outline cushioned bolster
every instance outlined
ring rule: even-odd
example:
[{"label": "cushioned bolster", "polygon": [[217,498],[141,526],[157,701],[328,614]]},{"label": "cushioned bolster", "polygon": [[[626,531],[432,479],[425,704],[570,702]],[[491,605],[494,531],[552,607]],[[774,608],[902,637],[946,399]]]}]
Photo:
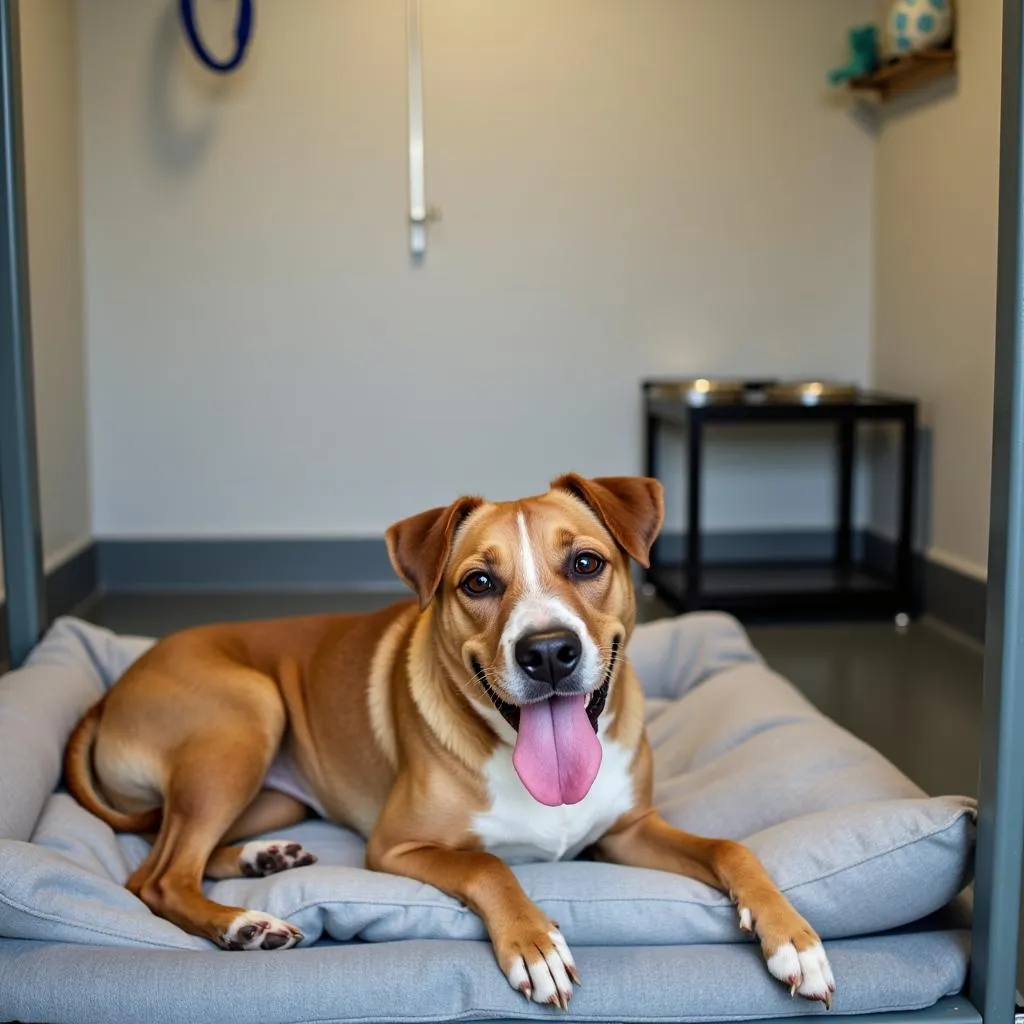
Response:
[{"label": "cushioned bolster", "polygon": [[[550,1010],[524,1001],[497,971],[489,944],[481,942],[413,942],[326,947],[270,955],[102,950],[53,944],[0,941],[0,1019],[43,1020],[57,1024],[189,1024],[210,1020],[222,1024],[293,1024],[298,1021],[333,1022],[432,1022],[457,1019],[552,1020]],[[789,997],[787,989],[770,978],[754,946],[667,946],[651,949],[608,946],[580,949],[575,956],[584,982],[574,995],[569,1019],[575,1022],[721,1022],[768,1017],[821,1016],[821,1008]],[[967,933],[933,932],[830,943],[829,954],[840,984],[833,1012],[847,1014],[922,1008],[962,989],[967,971]],[[68,979],[88,979],[88,983],[67,984]]]}]

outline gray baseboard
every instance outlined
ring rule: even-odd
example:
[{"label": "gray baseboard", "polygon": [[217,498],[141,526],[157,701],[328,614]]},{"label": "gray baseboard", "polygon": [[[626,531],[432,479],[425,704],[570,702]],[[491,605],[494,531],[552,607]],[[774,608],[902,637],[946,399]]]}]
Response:
[{"label": "gray baseboard", "polygon": [[[956,571],[917,554],[915,558],[916,610],[933,617],[973,640],[983,644],[985,635],[987,588],[984,582]],[[864,561],[871,567],[882,572],[890,572],[895,564],[896,546],[891,540],[871,531],[864,531]]]},{"label": "gray baseboard", "polygon": [[[402,588],[390,565],[382,538],[316,538],[287,540],[99,540],[47,575],[47,601],[50,618],[69,613],[97,592],[181,592],[395,590]],[[983,643],[986,611],[986,584],[919,556],[916,565],[918,596],[916,610],[932,616],[973,639]],[[831,557],[834,541],[831,531],[711,531],[704,541],[708,561],[783,561]],[[895,560],[895,544],[872,531],[862,531],[855,539],[855,556],[882,572],[890,572]],[[659,558],[666,560],[682,559],[685,537],[671,532],[659,538]],[[0,643],[5,633],[0,617]]]},{"label": "gray baseboard", "polygon": [[[97,569],[97,549],[94,543],[46,574],[46,596],[47,616],[49,621],[79,609],[98,592],[99,584]],[[0,659],[7,649],[6,636],[6,611],[4,601],[0,600]]]},{"label": "gray baseboard", "polygon": [[[752,562],[778,562],[812,560],[826,560],[833,557],[835,549],[835,533],[830,530],[775,530],[771,531],[718,531],[706,533],[702,540],[703,557],[709,562],[720,564]],[[677,531],[661,534],[657,542],[657,559],[666,562],[682,562],[684,556],[686,535]],[[854,537],[854,557],[860,559],[863,548],[863,539],[859,534]]]},{"label": "gray baseboard", "polygon": [[925,609],[927,613],[980,643],[984,644],[987,607],[987,586],[985,582],[965,575],[940,564],[925,560],[924,572]]},{"label": "gray baseboard", "polygon": [[403,587],[391,567],[383,538],[302,539],[120,540],[99,540],[97,546],[99,587],[104,591],[141,592],[196,591],[394,589]]},{"label": "gray baseboard", "polygon": [[[120,592],[270,590],[395,589],[402,587],[390,564],[383,538],[314,538],[300,539],[123,540],[109,539],[97,542],[98,580],[101,590]],[[706,557],[717,562],[827,558],[832,552],[833,536],[829,531],[746,531],[709,533],[705,541]],[[681,557],[685,538],[678,534],[664,534],[659,540],[659,557],[669,560]]]}]

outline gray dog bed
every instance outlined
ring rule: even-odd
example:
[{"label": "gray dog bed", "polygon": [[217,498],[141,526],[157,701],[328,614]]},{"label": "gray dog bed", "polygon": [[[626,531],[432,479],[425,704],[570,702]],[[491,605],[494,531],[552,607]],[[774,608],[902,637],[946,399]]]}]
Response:
[{"label": "gray dog bed", "polygon": [[[282,953],[226,953],[156,917],[122,885],[147,848],[137,836],[117,835],[58,788],[63,745],[77,718],[152,641],[120,636],[73,619],[57,621],[24,668],[0,678],[0,1020],[99,1022],[435,1021],[444,1019],[545,1018],[557,1012],[525,1002],[499,973],[478,917],[444,894],[417,881],[365,871],[360,838],[318,819],[284,831],[319,856],[319,864],[270,877],[207,883],[213,899],[269,912],[302,928],[305,948]],[[834,1013],[922,1008],[960,990],[965,980],[969,932],[961,892],[970,880],[975,828],[974,801],[959,797],[927,797],[880,755],[817,712],[789,683],[767,668],[733,618],[701,613],[639,627],[628,650],[647,695],[646,717],[656,762],[656,801],[669,822],[693,832],[744,840],[825,941],[838,984]],[[529,895],[560,923],[584,978],[570,1009],[572,1019],[634,1021],[727,1020],[824,1012],[796,999],[767,974],[758,946],[736,928],[736,912],[724,896],[697,882],[658,872],[585,862],[521,865],[514,869]]]}]

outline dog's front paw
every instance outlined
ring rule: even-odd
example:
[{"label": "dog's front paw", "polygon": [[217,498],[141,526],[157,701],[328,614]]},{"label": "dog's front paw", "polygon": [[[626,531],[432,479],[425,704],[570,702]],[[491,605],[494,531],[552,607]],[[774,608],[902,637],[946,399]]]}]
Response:
[{"label": "dog's front paw", "polygon": [[806,999],[823,1003],[830,1010],[836,988],[834,976],[820,938],[810,925],[782,898],[759,911],[740,904],[738,908],[741,929],[754,932],[760,940],[769,972],[776,978],[789,986],[791,995],[799,995]]},{"label": "dog's front paw", "polygon": [[255,911],[245,911],[235,917],[227,928],[219,937],[218,942],[224,948],[230,950],[283,950],[293,947],[302,940],[302,933],[297,928],[271,915]]},{"label": "dog's front paw", "polygon": [[567,1011],[573,992],[573,983],[580,984],[580,979],[572,955],[556,924],[545,917],[537,922],[510,927],[495,945],[499,962],[511,985],[526,997],[538,1003],[552,1005]]},{"label": "dog's front paw", "polygon": [[835,991],[835,983],[832,971],[823,947],[819,940],[803,948],[799,948],[794,942],[783,943],[770,955],[766,955],[768,969],[773,976],[789,985],[791,994],[797,994],[809,1000],[822,1002],[827,1009],[831,1009],[832,997]]}]

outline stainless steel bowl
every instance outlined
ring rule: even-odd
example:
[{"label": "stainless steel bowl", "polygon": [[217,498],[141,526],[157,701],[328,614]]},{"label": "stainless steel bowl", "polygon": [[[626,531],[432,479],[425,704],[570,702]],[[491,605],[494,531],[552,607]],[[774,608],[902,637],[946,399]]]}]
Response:
[{"label": "stainless steel bowl", "polygon": [[650,397],[684,402],[691,405],[705,405],[717,402],[732,403],[742,401],[749,388],[749,382],[737,379],[717,379],[700,377],[668,381],[661,381],[651,385],[649,391]]},{"label": "stainless steel bowl", "polygon": [[778,403],[810,405],[824,404],[830,402],[848,402],[853,400],[858,393],[855,385],[847,383],[824,381],[786,381],[772,383],[765,390],[765,398],[767,402]]}]

